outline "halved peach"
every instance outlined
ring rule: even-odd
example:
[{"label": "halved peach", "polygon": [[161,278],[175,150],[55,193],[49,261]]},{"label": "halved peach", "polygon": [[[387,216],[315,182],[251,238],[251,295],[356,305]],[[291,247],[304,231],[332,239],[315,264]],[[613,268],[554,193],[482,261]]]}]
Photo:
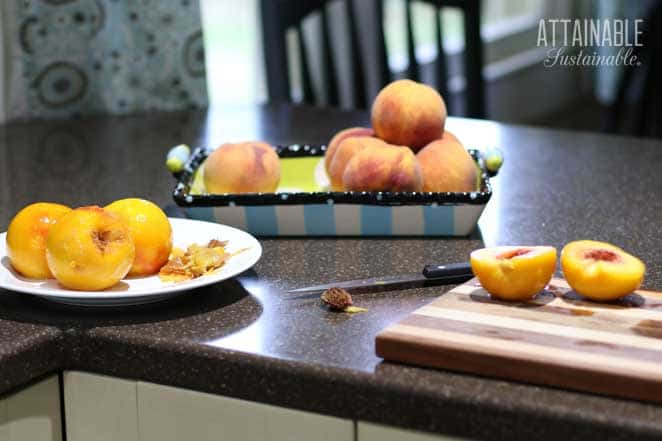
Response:
[{"label": "halved peach", "polygon": [[495,298],[512,301],[522,301],[529,300],[542,290],[549,282],[555,270],[557,253],[555,247],[543,246],[501,246],[476,250],[471,253],[471,262],[472,270],[484,288]]},{"label": "halved peach", "polygon": [[568,243],[561,252],[561,265],[563,273],[568,283],[574,291],[592,300],[603,301],[615,300],[636,290],[642,283],[645,271],[645,266],[643,262],[620,248],[608,243],[588,240],[581,240]]}]

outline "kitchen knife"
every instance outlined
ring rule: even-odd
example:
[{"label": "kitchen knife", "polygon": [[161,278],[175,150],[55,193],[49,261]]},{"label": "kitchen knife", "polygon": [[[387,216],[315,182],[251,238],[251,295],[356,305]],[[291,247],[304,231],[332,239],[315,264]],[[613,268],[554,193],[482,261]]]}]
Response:
[{"label": "kitchen knife", "polygon": [[464,263],[441,264],[435,265],[426,265],[420,273],[406,274],[401,275],[342,281],[290,290],[287,292],[294,293],[308,293],[321,292],[331,288],[340,288],[351,290],[390,287],[394,285],[447,284],[457,284],[465,282],[473,277],[470,263],[466,262]]}]

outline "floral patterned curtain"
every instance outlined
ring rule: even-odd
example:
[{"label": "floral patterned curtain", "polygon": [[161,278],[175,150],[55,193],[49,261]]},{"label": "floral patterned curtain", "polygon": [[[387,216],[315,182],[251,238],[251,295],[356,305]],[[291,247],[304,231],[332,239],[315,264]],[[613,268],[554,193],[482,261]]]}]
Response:
[{"label": "floral patterned curtain", "polygon": [[4,53],[0,66],[4,73],[4,96],[0,92],[0,103],[8,120],[67,117],[85,114],[119,114],[157,110],[166,111],[206,107],[207,101],[204,49],[198,0],[0,0],[0,28]]}]

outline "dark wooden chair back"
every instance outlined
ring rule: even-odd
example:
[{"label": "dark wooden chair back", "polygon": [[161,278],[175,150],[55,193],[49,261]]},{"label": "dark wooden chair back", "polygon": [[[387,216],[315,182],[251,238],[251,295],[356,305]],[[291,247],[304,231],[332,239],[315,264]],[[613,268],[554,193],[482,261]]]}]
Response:
[{"label": "dark wooden chair back", "polygon": [[[645,16],[641,39],[642,46],[634,46],[632,54],[638,62],[628,64],[624,69],[617,91],[615,99],[607,113],[605,130],[610,133],[624,133],[642,136],[662,137],[662,88],[659,84],[659,80],[662,76],[662,2],[659,1],[651,4],[649,11]],[[643,81],[638,81],[640,75]]]},{"label": "dark wooden chair back", "polygon": [[[323,50],[321,55],[322,71],[326,73],[323,83],[327,106],[339,106],[339,88],[336,61],[333,50],[327,6],[333,0],[261,0],[261,9],[263,32],[263,41],[269,97],[270,101],[291,101],[291,85],[288,70],[288,56],[286,46],[286,33],[291,29],[296,29],[303,103],[317,103],[312,85],[309,52],[304,36],[302,22],[310,13],[321,12],[321,25],[318,30]],[[464,56],[464,74],[466,81],[466,97],[465,113],[468,117],[485,118],[484,82],[482,73],[483,61],[483,51],[480,33],[480,0],[418,0],[435,6],[435,42],[438,54],[434,63],[436,88],[443,96],[448,97],[448,73],[446,55],[443,48],[443,31],[440,18],[441,7],[455,7],[463,10],[465,47]],[[342,2],[349,29],[349,52],[354,108],[367,108],[366,75],[363,66],[359,41],[361,37],[355,15],[355,3],[363,1],[373,1],[376,20],[375,26],[378,52],[374,58],[378,60],[377,73],[380,88],[393,80],[393,74],[390,70],[383,21],[383,0],[335,0]],[[404,77],[414,80],[421,80],[421,67],[415,54],[414,24],[412,20],[412,0],[405,0],[408,67]]]}]

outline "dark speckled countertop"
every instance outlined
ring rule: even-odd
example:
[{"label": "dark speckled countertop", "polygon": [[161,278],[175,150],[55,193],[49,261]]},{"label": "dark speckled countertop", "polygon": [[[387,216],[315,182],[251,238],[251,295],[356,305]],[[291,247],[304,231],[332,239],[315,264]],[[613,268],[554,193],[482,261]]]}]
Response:
[{"label": "dark speckled countertop", "polygon": [[[24,295],[0,291],[0,394],[17,389],[42,376],[65,369],[77,369],[193,389],[327,414],[473,438],[522,440],[539,439],[660,439],[662,435],[662,406],[440,371],[384,363],[374,355],[374,337],[378,331],[443,293],[449,287],[432,287],[356,295],[356,303],[369,309],[367,313],[352,315],[330,313],[321,307],[316,296],[288,294],[286,289],[332,280],[417,271],[426,263],[466,260],[470,251],[487,244],[547,244],[559,247],[571,239],[590,238],[614,242],[642,258],[648,265],[645,288],[662,290],[662,176],[662,141],[510,126],[486,121],[451,119],[447,125],[470,147],[500,146],[505,152],[506,163],[494,182],[495,192],[472,237],[452,239],[270,239],[262,241],[264,255],[254,269],[234,279],[158,305],[115,313],[63,309]],[[162,166],[167,148],[183,141],[193,145],[215,145],[227,140],[264,139],[274,143],[325,143],[338,128],[368,123],[368,114],[279,105],[203,113],[184,113],[0,126],[0,231],[5,231],[12,215],[24,205],[42,199],[73,205],[104,204],[121,197],[140,196],[168,206],[173,179]]]}]

